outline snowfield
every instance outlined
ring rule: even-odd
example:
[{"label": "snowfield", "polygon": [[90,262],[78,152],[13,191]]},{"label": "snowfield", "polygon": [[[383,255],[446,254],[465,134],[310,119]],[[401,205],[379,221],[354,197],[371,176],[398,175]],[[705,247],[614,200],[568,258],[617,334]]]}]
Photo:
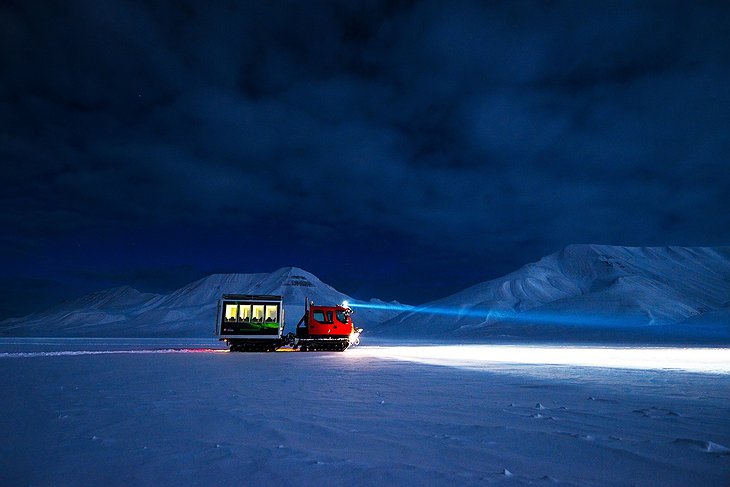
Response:
[{"label": "snowfield", "polygon": [[722,349],[642,349],[478,345],[438,346],[383,342],[338,353],[291,353],[249,354],[224,352],[213,340],[110,340],[0,339],[0,432],[0,485],[457,485],[730,485],[730,351]]},{"label": "snowfield", "polygon": [[[550,485],[730,485],[730,248],[628,247],[573,245],[505,276],[478,284],[451,296],[416,307],[378,300],[356,301],[301,268],[289,267],[262,274],[213,274],[165,295],[142,293],[128,286],[101,291],[23,317],[0,320],[0,485],[234,485],[391,486]],[[288,332],[294,329],[307,299],[327,305],[347,300],[356,308],[355,324],[366,329],[362,346],[342,353],[229,353],[213,338],[217,300],[225,293],[273,294],[283,296]]]}]

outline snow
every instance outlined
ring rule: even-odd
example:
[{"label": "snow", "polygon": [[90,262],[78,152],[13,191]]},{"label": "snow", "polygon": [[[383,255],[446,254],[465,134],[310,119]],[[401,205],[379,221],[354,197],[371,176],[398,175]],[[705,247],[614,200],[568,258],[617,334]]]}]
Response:
[{"label": "snow", "polygon": [[488,344],[472,345],[450,345],[386,342],[387,346],[375,346],[354,348],[348,353],[388,359],[440,365],[487,368],[491,369],[500,364],[568,366],[575,367],[594,367],[641,370],[678,370],[690,372],[702,372],[730,374],[730,352],[727,348],[677,347],[641,347],[525,344],[521,345]]},{"label": "snow", "polygon": [[[108,337],[209,337],[215,333],[216,308],[217,302],[224,293],[283,295],[287,327],[291,332],[303,313],[305,298],[320,304],[337,304],[352,298],[324,283],[311,273],[296,267],[285,267],[271,273],[237,274],[215,274],[191,283],[166,295],[143,294],[128,286],[100,291],[47,310],[42,310],[24,317],[9,319],[0,322],[0,333],[7,336]],[[358,326],[367,327],[395,316],[399,312],[390,310],[367,312],[362,318],[358,317]]]},{"label": "snow", "polygon": [[730,248],[644,248],[574,245],[503,277],[482,283],[446,298],[416,308],[377,300],[357,301],[355,324],[366,328],[362,346],[340,353],[229,353],[213,338],[217,301],[223,293],[282,294],[290,331],[302,313],[305,296],[324,305],[354,300],[301,269],[289,266],[267,274],[214,274],[166,295],[144,294],[127,286],[94,293],[56,307],[0,322],[0,420],[0,485],[391,485],[622,485],[730,485]]},{"label": "snow", "polygon": [[[0,339],[0,432],[0,485],[389,485],[567,485],[730,485],[730,352],[708,348],[693,356],[688,349],[552,346],[410,344],[385,341],[339,353],[286,353],[248,354],[223,352],[215,340],[183,339]],[[598,366],[580,362],[602,351],[615,362]],[[660,370],[674,355],[677,359],[675,370]]]},{"label": "snow", "polygon": [[593,341],[730,343],[730,247],[625,247],[598,245],[572,245],[503,277],[478,284],[453,295],[415,308],[371,329],[370,332],[392,337],[453,337],[461,340],[490,338]]},{"label": "snow", "polygon": [[448,297],[416,307],[374,300],[357,300],[335,289],[305,270],[295,267],[285,267],[271,273],[243,274],[215,274],[189,284],[167,295],[143,294],[127,286],[98,292],[51,309],[0,322],[0,334],[7,336],[172,337],[207,337],[214,333],[217,300],[225,293],[283,295],[288,330],[293,330],[303,312],[305,297],[320,304],[337,304],[347,299],[357,311],[353,320],[369,334],[393,338],[416,338],[423,337],[464,341],[516,340],[644,343],[665,344],[730,344],[730,247],[625,247],[594,245],[572,245],[503,277],[478,284]]}]

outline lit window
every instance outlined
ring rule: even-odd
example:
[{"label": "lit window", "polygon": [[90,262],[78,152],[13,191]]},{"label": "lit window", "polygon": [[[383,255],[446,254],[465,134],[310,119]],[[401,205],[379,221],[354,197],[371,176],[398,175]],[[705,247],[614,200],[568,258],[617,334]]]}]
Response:
[{"label": "lit window", "polygon": [[265,321],[269,323],[275,323],[279,320],[277,318],[278,314],[278,306],[276,305],[267,305],[265,309]]},{"label": "lit window", "polygon": [[235,304],[226,304],[225,307],[225,320],[228,321],[236,321],[237,317],[237,310],[238,306]]},{"label": "lit window", "polygon": [[264,310],[265,306],[263,305],[253,305],[252,307],[253,309],[252,320],[250,321],[258,323],[262,323],[264,319]]},{"label": "lit window", "polygon": [[251,316],[251,306],[249,305],[240,305],[239,316],[239,320],[241,321],[250,322]]}]

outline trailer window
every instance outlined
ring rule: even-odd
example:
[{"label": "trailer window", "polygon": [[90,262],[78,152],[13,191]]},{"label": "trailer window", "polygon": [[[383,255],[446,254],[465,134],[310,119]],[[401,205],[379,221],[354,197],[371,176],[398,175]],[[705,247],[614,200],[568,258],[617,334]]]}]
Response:
[{"label": "trailer window", "polygon": [[251,316],[251,306],[249,305],[240,305],[239,314],[239,321],[241,321],[250,322]]},{"label": "trailer window", "polygon": [[276,305],[267,305],[265,309],[265,321],[271,323],[275,323],[279,320],[277,318],[278,316],[278,306]]},{"label": "trailer window", "polygon": [[252,322],[255,322],[262,323],[264,318],[264,305],[254,305],[252,306],[253,310],[253,315]]},{"label": "trailer window", "polygon": [[225,320],[228,321],[236,321],[237,317],[237,308],[238,308],[237,304],[226,304],[225,307]]}]

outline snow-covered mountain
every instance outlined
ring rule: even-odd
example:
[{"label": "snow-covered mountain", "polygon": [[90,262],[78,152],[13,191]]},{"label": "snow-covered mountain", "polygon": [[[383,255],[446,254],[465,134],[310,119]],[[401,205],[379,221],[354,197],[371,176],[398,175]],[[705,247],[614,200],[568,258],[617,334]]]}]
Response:
[{"label": "snow-covered mountain", "polygon": [[[137,336],[204,337],[214,335],[217,299],[224,293],[283,295],[287,330],[292,330],[303,313],[305,297],[319,304],[336,304],[352,298],[324,283],[314,275],[300,268],[286,267],[271,273],[241,274],[215,274],[191,283],[167,295],[143,294],[128,286],[101,291],[25,317],[8,319],[0,322],[0,334],[23,336],[120,336],[133,337]],[[380,310],[355,313],[355,321],[358,326],[367,327],[395,316],[398,312]]]},{"label": "snow-covered mountain", "polygon": [[[374,300],[368,303],[357,302],[355,322],[370,334],[395,337],[472,339],[509,338],[550,340],[651,341],[697,341],[730,343],[730,247],[703,248],[659,247],[640,248],[593,245],[572,245],[503,277],[478,284],[451,296],[415,308]],[[283,295],[288,330],[292,330],[301,316],[305,298],[324,304],[353,300],[299,267],[286,267],[271,273],[245,274],[215,274],[189,284],[167,295],[145,294],[127,286],[98,292],[25,317],[0,321],[0,334],[23,336],[134,336],[205,337],[214,335],[217,299],[224,293]]]},{"label": "snow-covered mountain", "polygon": [[503,277],[478,284],[453,295],[415,308],[383,323],[377,330],[378,334],[411,337],[449,337],[453,338],[528,337],[559,340],[572,338],[630,340],[647,338],[653,340],[693,338],[730,341],[730,247],[706,248],[659,247],[625,247],[594,245],[570,245],[561,251],[543,258]]}]

